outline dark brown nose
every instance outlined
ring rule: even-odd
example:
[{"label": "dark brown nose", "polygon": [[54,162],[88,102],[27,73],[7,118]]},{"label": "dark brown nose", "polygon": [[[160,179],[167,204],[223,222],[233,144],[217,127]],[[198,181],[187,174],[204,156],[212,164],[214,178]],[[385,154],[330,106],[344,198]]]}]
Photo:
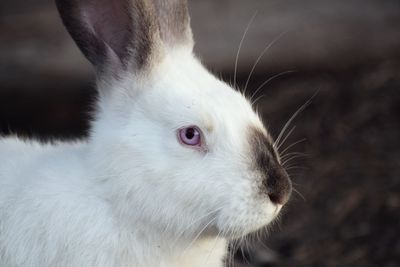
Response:
[{"label": "dark brown nose", "polygon": [[265,183],[264,183],[266,187],[268,195],[272,203],[283,205],[288,201],[291,194],[292,188],[292,184],[290,179],[286,171],[282,167],[278,165],[279,166],[273,166],[268,169],[267,172]]},{"label": "dark brown nose", "polygon": [[255,157],[255,169],[261,174],[263,186],[262,191],[263,195],[266,192],[272,203],[283,205],[288,201],[292,190],[292,185],[289,176],[279,162],[277,153],[273,146],[272,140],[260,130],[253,128],[250,132],[250,141],[252,152]]}]

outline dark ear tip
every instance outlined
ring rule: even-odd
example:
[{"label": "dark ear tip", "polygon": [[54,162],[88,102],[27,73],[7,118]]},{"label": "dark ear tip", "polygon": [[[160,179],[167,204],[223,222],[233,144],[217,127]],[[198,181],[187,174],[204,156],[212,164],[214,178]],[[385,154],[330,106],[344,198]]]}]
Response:
[{"label": "dark ear tip", "polygon": [[91,31],[90,33],[85,24],[81,19],[79,10],[81,5],[88,1],[85,0],[54,0],[62,21],[65,27],[80,49],[86,57],[92,64],[92,65],[97,66],[101,64],[101,60],[98,58],[101,58],[104,51],[103,43],[98,41]]},{"label": "dark ear tip", "polygon": [[65,7],[70,7],[72,2],[73,2],[72,0],[68,1],[69,0],[55,0],[55,2],[56,6],[60,13],[61,13],[62,9],[63,11]]},{"label": "dark ear tip", "polygon": [[63,22],[65,25],[67,22],[69,17],[71,17],[72,8],[73,6],[74,0],[55,0],[55,4]]}]

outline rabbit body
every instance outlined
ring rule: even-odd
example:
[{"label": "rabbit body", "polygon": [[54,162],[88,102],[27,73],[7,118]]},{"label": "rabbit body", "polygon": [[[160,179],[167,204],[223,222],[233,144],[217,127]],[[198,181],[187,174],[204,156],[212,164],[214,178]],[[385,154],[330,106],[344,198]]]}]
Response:
[{"label": "rabbit body", "polygon": [[50,145],[10,138],[0,140],[0,266],[126,266],[139,267],[222,266],[228,240],[241,237],[268,225],[277,215],[288,199],[291,191],[290,179],[281,166],[279,156],[269,134],[247,100],[239,93],[207,71],[192,52],[193,44],[185,0],[56,0],[57,6],[67,29],[84,54],[95,67],[97,78],[98,100],[89,138],[85,141]]},{"label": "rabbit body", "polygon": [[[141,266],[163,266],[167,267],[190,266],[203,266],[208,257],[207,266],[222,266],[222,258],[225,253],[225,243],[224,239],[201,238],[189,247],[189,241],[181,244],[172,244],[174,239],[153,226],[139,222],[133,227],[126,227],[116,217],[112,206],[102,193],[103,189],[99,185],[99,180],[92,176],[95,171],[87,167],[85,156],[86,143],[51,145],[24,142],[13,138],[0,140],[0,157],[2,161],[0,173],[0,266]],[[186,249],[185,255],[180,255]]]}]

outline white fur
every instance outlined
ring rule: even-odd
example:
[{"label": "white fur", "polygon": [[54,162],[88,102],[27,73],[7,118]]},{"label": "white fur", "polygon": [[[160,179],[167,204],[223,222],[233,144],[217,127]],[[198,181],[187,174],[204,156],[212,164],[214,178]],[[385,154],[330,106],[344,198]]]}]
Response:
[{"label": "white fur", "polygon": [[[251,168],[252,158],[247,129],[252,126],[266,131],[246,99],[238,93],[206,71],[188,49],[176,49],[164,55],[162,61],[143,74],[124,74],[121,79],[98,80],[100,96],[97,114],[89,141],[73,144],[63,143],[47,145],[10,138],[0,140],[0,266],[100,266],[171,267],[222,266],[226,248],[226,240],[242,236],[268,224],[281,209],[259,192],[261,177]],[[195,124],[202,129],[208,152],[182,146],[177,140],[177,128]]]}]

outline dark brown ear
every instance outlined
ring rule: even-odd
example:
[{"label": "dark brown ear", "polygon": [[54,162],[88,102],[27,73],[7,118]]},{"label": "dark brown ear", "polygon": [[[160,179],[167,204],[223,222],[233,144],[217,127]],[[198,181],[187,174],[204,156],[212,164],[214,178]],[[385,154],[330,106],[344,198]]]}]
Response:
[{"label": "dark brown ear", "polygon": [[146,1],[138,0],[56,0],[56,4],[64,24],[70,34],[86,57],[98,70],[103,71],[109,69],[116,71],[132,66],[137,70],[147,64],[153,49],[156,36],[158,35],[158,27],[154,12],[151,6]]},{"label": "dark brown ear", "polygon": [[188,10],[188,5],[187,0],[153,0],[155,7],[161,38],[166,45],[171,46],[182,45],[186,45],[193,46],[192,32],[190,25],[190,18]]}]

